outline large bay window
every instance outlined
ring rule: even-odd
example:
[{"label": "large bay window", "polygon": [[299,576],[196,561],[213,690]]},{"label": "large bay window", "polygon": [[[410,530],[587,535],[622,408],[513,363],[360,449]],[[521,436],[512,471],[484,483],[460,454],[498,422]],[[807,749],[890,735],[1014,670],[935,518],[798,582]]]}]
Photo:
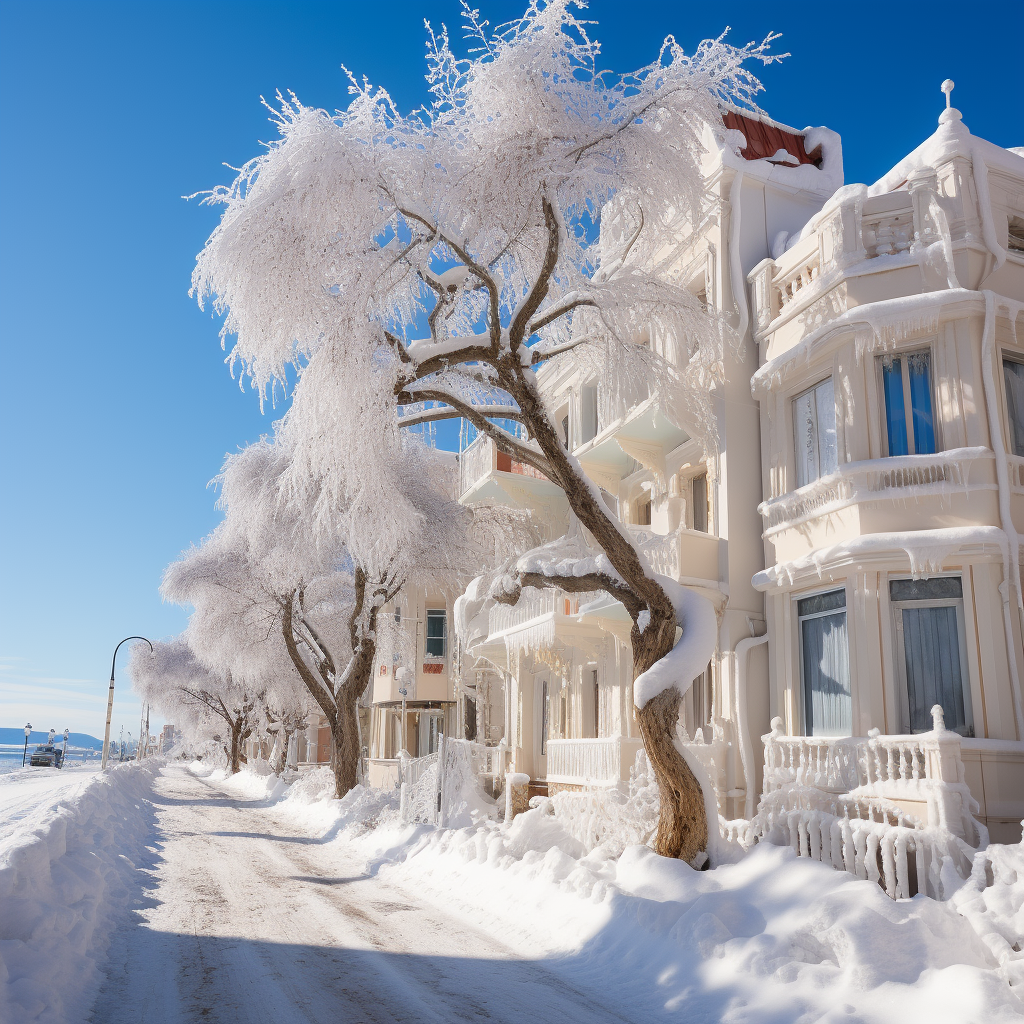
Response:
[{"label": "large bay window", "polygon": [[931,708],[937,704],[942,705],[946,727],[965,736],[975,735],[965,655],[964,608],[961,577],[939,577],[927,580],[893,579],[889,584],[896,640],[895,654],[900,681],[901,715],[901,731],[914,733],[930,731],[932,727]]},{"label": "large bay window", "polygon": [[937,451],[930,358],[928,350],[896,355],[887,355],[880,357],[881,380],[885,406],[885,423],[888,457],[912,454],[933,454]]},{"label": "large bay window", "polygon": [[838,457],[833,379],[829,378],[794,398],[793,405],[797,487],[801,487],[838,469]]}]

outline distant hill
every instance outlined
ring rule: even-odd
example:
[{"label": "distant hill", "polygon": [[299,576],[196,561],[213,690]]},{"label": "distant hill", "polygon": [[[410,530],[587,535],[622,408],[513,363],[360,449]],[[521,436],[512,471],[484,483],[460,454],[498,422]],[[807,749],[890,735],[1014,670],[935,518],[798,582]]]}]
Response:
[{"label": "distant hill", "polygon": [[[102,740],[87,734],[70,732],[69,746],[84,748],[102,751]],[[25,741],[24,727],[20,728],[0,728],[0,745],[10,745],[23,746]],[[34,731],[29,736],[29,746],[44,743],[49,735],[48,731]],[[64,735],[59,731],[57,738],[62,744]]]}]

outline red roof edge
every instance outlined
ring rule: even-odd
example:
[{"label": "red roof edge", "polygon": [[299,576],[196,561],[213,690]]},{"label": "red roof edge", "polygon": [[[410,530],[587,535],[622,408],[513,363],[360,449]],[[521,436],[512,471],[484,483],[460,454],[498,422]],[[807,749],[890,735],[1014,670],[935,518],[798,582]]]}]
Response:
[{"label": "red roof edge", "polygon": [[810,153],[805,150],[804,136],[784,129],[777,125],[754,118],[732,110],[725,110],[722,115],[724,124],[727,129],[740,131],[745,137],[747,144],[740,154],[745,160],[771,159],[780,149],[784,150],[797,160],[799,164],[810,164],[820,169],[822,162],[822,154],[820,145]]}]

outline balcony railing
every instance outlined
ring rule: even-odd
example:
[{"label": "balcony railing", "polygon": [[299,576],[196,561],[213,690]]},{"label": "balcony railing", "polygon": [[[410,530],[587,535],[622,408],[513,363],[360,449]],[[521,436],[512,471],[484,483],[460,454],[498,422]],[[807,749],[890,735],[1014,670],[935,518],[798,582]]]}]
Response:
[{"label": "balcony railing", "polygon": [[480,435],[460,453],[460,497],[492,472],[503,472],[541,479],[547,479],[533,467],[514,459],[508,454],[498,451],[493,441],[485,435]]},{"label": "balcony railing", "polygon": [[909,455],[844,464],[838,471],[797,490],[762,503],[759,509],[766,522],[767,535],[799,525],[810,519],[861,501],[906,501],[912,497],[930,495],[947,496],[955,490],[983,490],[988,482],[980,480],[976,471],[972,480],[972,470],[979,462],[989,462],[995,457],[989,449],[978,447],[957,449],[928,455]]},{"label": "balcony railing", "polygon": [[811,221],[809,234],[775,260],[764,260],[748,277],[753,285],[756,330],[762,335],[779,316],[794,315],[838,283],[842,271],[855,263],[908,253],[915,244],[926,246],[940,237],[943,226],[935,220],[943,200],[938,194],[934,176],[924,174],[911,180],[908,189],[871,197],[853,191],[839,203],[829,205]]},{"label": "balcony railing", "polygon": [[643,747],[643,739],[618,736],[603,738],[571,739],[554,739],[547,741],[547,782],[575,785],[609,785],[628,780],[629,770],[635,762],[637,752]]},{"label": "balcony railing", "polygon": [[519,600],[515,605],[493,604],[488,613],[489,636],[492,636],[521,627],[546,616],[572,616],[578,614],[581,606],[604,595],[603,591],[568,594],[556,588],[539,589],[528,587],[522,590]]},{"label": "balcony railing", "polygon": [[644,527],[638,527],[630,524],[627,528],[647,558],[654,571],[677,580],[699,580],[718,581],[720,576],[719,561],[719,552],[722,541],[717,536],[699,531],[679,529],[669,535],[659,535]]}]

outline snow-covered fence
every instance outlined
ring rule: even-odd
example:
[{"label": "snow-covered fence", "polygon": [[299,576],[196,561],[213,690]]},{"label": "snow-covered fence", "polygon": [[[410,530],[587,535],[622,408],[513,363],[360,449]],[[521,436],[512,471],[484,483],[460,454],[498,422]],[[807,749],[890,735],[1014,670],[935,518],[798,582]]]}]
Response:
[{"label": "snow-covered fence", "polygon": [[438,752],[420,758],[402,757],[400,763],[400,817],[403,822],[436,824],[442,827],[459,827],[470,824],[477,818],[489,816],[494,811],[493,802],[482,781],[484,777],[493,774],[498,763],[496,749],[472,742],[440,736]]},{"label": "snow-covered fence", "polygon": [[874,729],[865,737],[822,738],[781,736],[781,720],[774,719],[772,731],[765,737],[764,795],[750,829],[757,838],[792,847],[797,853],[879,883],[893,899],[921,893],[947,899],[969,874],[976,849],[988,844],[987,830],[972,816],[977,807],[966,784],[958,734],[945,729],[940,706],[933,708],[933,731],[911,736],[882,736]]}]

